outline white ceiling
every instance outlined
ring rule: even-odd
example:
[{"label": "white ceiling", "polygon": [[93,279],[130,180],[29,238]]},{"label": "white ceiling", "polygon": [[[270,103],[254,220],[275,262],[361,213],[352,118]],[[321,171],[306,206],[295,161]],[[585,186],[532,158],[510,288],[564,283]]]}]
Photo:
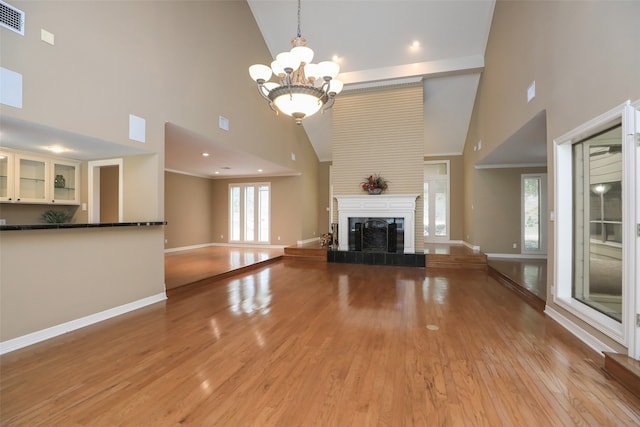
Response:
[{"label": "white ceiling", "polygon": [[[315,53],[314,62],[333,59],[341,65],[340,79],[345,82],[345,91],[408,81],[422,81],[424,86],[425,156],[462,154],[481,72],[484,66],[484,54],[494,7],[494,0],[344,0],[308,0],[301,3],[301,33]],[[240,152],[167,122],[166,130],[165,169],[214,178],[233,176],[290,175],[296,172],[246,153]],[[0,146],[44,153],[49,145],[63,145],[70,150],[61,156],[83,160],[145,153],[144,145],[138,148],[109,143],[1,116]],[[290,40],[297,35],[297,0],[247,0],[272,56],[290,49]],[[303,125],[320,161],[331,161],[331,110],[305,119]],[[531,148],[516,136],[512,138],[512,149],[501,157],[491,152],[493,156],[482,161],[487,165],[524,160]],[[411,47],[414,40],[420,43],[419,48]],[[532,121],[544,126],[544,119]],[[201,156],[202,151],[212,155],[207,158]],[[539,128],[528,133],[542,134]],[[252,84],[247,71],[247,85]]]},{"label": "white ceiling", "polygon": [[[410,79],[424,82],[425,156],[462,154],[481,71],[484,66],[484,54],[494,8],[494,0],[450,0],[446,1],[428,0],[403,1],[399,0],[329,1],[330,0],[301,1],[301,33],[315,53],[314,62],[333,59],[341,65],[341,74],[337,77],[345,83],[345,90],[392,84]],[[290,49],[290,41],[297,33],[297,0],[247,0],[272,56]],[[303,125],[320,161],[331,161],[331,114],[330,113],[306,118]],[[419,43],[419,47],[413,47],[414,40]]]}]

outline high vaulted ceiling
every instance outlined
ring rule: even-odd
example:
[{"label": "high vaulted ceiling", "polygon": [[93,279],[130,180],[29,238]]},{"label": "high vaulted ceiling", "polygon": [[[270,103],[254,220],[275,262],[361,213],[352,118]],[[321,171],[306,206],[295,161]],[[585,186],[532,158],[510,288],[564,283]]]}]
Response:
[{"label": "high vaulted ceiling", "polygon": [[[314,62],[333,59],[341,65],[340,79],[345,83],[345,90],[391,84],[407,81],[424,81],[425,141],[425,156],[462,153],[481,72],[484,66],[484,55],[494,8],[494,0],[429,0],[305,1],[301,3],[300,20],[301,33],[315,53]],[[272,56],[290,49],[290,40],[297,35],[297,0],[247,0]],[[329,114],[317,115],[305,119],[304,126],[320,160],[331,160],[331,114],[329,109]]]},{"label": "high vaulted ceiling", "polygon": [[[462,154],[480,77],[484,64],[484,56],[494,8],[495,0],[301,0],[301,33],[315,53],[314,62],[333,59],[341,65],[340,79],[345,83],[345,91],[421,80],[424,86],[425,156]],[[284,175],[296,172],[216,143],[169,123],[166,134],[166,169],[210,177],[246,176],[256,174],[257,169],[264,169],[262,175]],[[298,0],[247,0],[272,56],[290,49],[290,41],[297,33]],[[331,161],[331,110],[305,119],[303,125],[320,161]],[[4,121],[1,145],[27,148],[33,139],[29,132],[37,131],[73,146],[78,139],[51,129],[36,129],[25,123]],[[199,156],[205,146],[215,150],[208,162],[195,161],[184,153],[191,152]],[[211,159],[222,163],[212,166]],[[492,161],[514,162],[497,158]],[[252,84],[247,71],[247,85]],[[97,143],[101,146],[109,147],[108,143]],[[514,150],[513,158],[521,150]],[[215,170],[224,171],[216,176]]]}]

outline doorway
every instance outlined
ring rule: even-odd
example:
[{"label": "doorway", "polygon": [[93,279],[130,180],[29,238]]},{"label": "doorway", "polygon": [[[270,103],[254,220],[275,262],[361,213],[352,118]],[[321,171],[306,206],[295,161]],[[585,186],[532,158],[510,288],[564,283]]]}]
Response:
[{"label": "doorway", "polygon": [[88,162],[88,171],[89,191],[88,198],[89,202],[88,211],[89,223],[123,222],[123,159],[108,159]]}]

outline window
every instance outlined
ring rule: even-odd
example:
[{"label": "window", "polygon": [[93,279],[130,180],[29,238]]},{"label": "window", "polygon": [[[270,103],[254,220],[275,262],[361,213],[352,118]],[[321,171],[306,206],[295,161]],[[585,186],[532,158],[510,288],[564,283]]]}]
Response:
[{"label": "window", "polygon": [[616,321],[621,322],[622,308],[622,177],[621,123],[612,128],[574,144],[572,148],[573,166],[574,217],[573,221],[574,269],[572,277],[572,297]]},{"label": "window", "polygon": [[555,186],[556,200],[555,227],[556,241],[554,302],[592,326],[629,348],[630,355],[640,352],[640,329],[634,328],[639,278],[634,266],[640,244],[635,228],[636,221],[635,206],[639,204],[637,179],[634,174],[637,168],[638,148],[635,141],[640,125],[640,114],[635,106],[626,103],[583,125],[555,141],[556,173]]},{"label": "window", "polygon": [[424,169],[424,195],[423,199],[424,207],[424,234],[425,242],[435,242],[449,239],[449,161],[440,161],[432,162],[425,162]]},{"label": "window", "polygon": [[257,184],[231,184],[229,187],[230,207],[229,224],[230,230],[229,234],[231,242],[254,243],[269,243],[270,239],[270,184],[266,183],[259,183]]},{"label": "window", "polygon": [[546,220],[544,216],[546,209],[546,174],[525,174],[521,176],[522,187],[521,191],[522,197],[522,242],[521,244],[522,252],[526,254],[546,254]]}]

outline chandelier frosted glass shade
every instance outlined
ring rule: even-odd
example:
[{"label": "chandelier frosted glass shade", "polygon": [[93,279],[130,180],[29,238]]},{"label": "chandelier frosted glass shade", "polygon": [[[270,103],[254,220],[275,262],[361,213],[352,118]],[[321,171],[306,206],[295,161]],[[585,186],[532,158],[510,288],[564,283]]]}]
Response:
[{"label": "chandelier frosted glass shade", "polygon": [[[299,36],[291,40],[292,48],[289,52],[283,52],[277,55],[270,67],[262,64],[256,64],[249,67],[250,76],[258,84],[258,92],[269,104],[273,110],[295,118],[299,125],[304,118],[333,107],[335,96],[343,89],[343,83],[335,78],[339,72],[339,65],[331,61],[324,61],[318,64],[310,63],[314,55],[313,50],[307,47],[305,39]],[[274,75],[276,81],[269,81]]]}]

